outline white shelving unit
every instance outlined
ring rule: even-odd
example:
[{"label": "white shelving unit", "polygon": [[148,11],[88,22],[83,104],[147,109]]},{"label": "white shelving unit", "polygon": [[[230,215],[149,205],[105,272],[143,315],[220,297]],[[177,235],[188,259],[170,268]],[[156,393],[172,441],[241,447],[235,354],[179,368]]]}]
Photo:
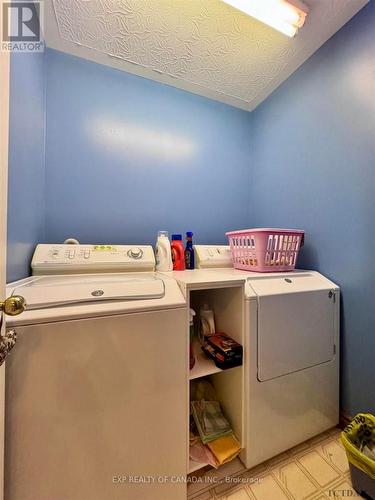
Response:
[{"label": "white shelving unit", "polygon": [[[224,413],[230,422],[236,437],[244,444],[243,417],[243,391],[244,383],[243,366],[223,370],[217,367],[214,362],[205,355],[200,347],[199,341],[195,338],[194,345],[195,364],[188,376],[189,382],[204,377],[209,378],[215,389]],[[244,346],[243,332],[244,322],[244,292],[242,284],[227,283],[223,286],[205,288],[203,284],[199,286],[195,283],[193,288],[189,289],[189,284],[185,284],[189,307],[192,307],[198,314],[201,304],[206,303],[214,310],[215,316],[216,331],[226,333]],[[189,464],[188,473],[193,473],[207,466],[209,464],[196,462],[189,458]],[[187,407],[190,408],[190,396]],[[188,422],[190,416],[188,412]]]}]

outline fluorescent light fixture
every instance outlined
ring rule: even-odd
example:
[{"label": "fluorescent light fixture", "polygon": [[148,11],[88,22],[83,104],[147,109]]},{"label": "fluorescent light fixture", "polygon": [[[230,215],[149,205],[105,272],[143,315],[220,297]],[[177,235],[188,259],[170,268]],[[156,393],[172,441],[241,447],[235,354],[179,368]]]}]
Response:
[{"label": "fluorescent light fixture", "polygon": [[304,24],[308,9],[303,3],[298,0],[293,0],[289,1],[285,0],[222,0],[226,3],[252,17],[253,17],[290,37],[294,37],[298,31]]}]

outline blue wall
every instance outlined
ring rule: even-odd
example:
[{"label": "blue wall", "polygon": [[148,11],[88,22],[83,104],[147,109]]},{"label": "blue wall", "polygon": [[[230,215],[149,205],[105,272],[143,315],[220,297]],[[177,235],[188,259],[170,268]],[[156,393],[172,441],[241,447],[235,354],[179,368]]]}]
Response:
[{"label": "blue wall", "polygon": [[48,242],[59,242],[72,235],[83,242],[153,243],[158,230],[166,229],[172,232],[194,231],[197,242],[225,242],[224,231],[248,225],[248,187],[250,159],[250,117],[248,113],[180,90],[48,49],[47,53],[46,182],[46,233]]},{"label": "blue wall", "polygon": [[44,240],[44,202],[45,196],[44,153],[44,53],[20,53],[11,55],[10,78],[10,110],[9,133],[9,157],[8,218],[7,281],[16,280],[29,275],[29,265],[32,252],[36,243]]},{"label": "blue wall", "polygon": [[375,412],[374,386],[375,318],[374,311],[375,289],[375,92],[375,4],[372,2],[342,29],[252,114],[252,179],[250,184],[251,214],[252,223],[262,226],[301,227],[307,231],[306,243],[299,266],[315,268],[330,277],[342,287],[343,306],[342,407],[352,415],[360,410]]},{"label": "blue wall", "polygon": [[374,148],[375,110],[374,104],[375,6],[373,1],[328,42],[252,114],[173,88],[50,50],[46,54],[46,186],[43,194],[43,56],[13,55],[12,66],[9,214],[9,280],[27,274],[30,255],[35,241],[59,242],[72,235],[84,242],[152,243],[159,228],[173,232],[193,230],[200,242],[225,242],[224,232],[228,229],[250,226],[281,226],[306,228],[307,236],[300,262],[301,266],[316,268],[336,281],[342,288],[343,304],[342,407],[351,414],[360,410],[375,411],[373,356],[375,349],[375,319],[372,311],[375,294],[375,152]]}]

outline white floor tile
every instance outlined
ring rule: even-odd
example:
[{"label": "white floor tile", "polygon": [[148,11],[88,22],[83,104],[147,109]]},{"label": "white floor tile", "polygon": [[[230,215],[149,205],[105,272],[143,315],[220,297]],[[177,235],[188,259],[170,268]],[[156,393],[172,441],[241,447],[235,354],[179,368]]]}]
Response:
[{"label": "white floor tile", "polygon": [[226,498],[226,500],[250,500],[250,498],[246,492],[245,488],[238,490],[232,494],[228,495]]},{"label": "white floor tile", "polygon": [[[195,482],[188,485],[188,496],[196,495],[197,493],[206,489],[211,489],[220,484],[220,480],[225,478],[237,475],[246,470],[244,466],[240,460],[237,458],[227,463],[217,469],[212,469],[205,474]],[[222,489],[226,491],[230,486]]]},{"label": "white floor tile", "polygon": [[302,456],[298,457],[298,461],[310,474],[317,482],[320,486],[324,487],[331,482],[340,477],[339,473],[332,467],[314,450]]},{"label": "white floor tile", "polygon": [[327,460],[333,464],[341,473],[346,473],[349,469],[347,457],[344,449],[335,441],[335,440],[321,446],[322,451]]},{"label": "white floor tile", "polygon": [[210,491],[206,491],[202,493],[198,493],[198,495],[193,497],[188,497],[191,498],[193,500],[209,500],[213,499],[213,498]]},{"label": "white floor tile", "polygon": [[297,500],[302,500],[311,495],[318,490],[318,489],[308,477],[294,461],[282,467],[276,469],[272,472],[282,484],[287,491]]},{"label": "white floor tile", "polygon": [[260,479],[260,483],[249,486],[249,488],[252,493],[257,500],[288,500],[288,498],[285,494],[272,475],[268,474]]},{"label": "white floor tile", "polygon": [[[238,458],[216,470],[209,470],[198,484],[190,484],[188,490],[189,499],[204,500],[216,499],[217,500],[321,500],[329,498],[360,498],[355,492],[351,486],[347,460],[344,448],[339,441],[340,430],[333,429],[302,444],[295,448],[268,461],[250,470],[246,470],[242,463]],[[223,481],[226,477],[234,478],[232,483]],[[256,477],[259,482],[250,482]],[[243,482],[239,482],[239,477]]]}]

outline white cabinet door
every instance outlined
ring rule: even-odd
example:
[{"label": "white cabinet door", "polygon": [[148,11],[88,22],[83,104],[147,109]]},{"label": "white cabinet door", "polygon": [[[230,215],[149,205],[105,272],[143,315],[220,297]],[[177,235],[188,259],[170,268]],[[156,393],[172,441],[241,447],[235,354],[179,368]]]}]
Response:
[{"label": "white cabinet door", "polygon": [[186,308],[171,310],[19,327],[17,347],[7,363],[7,399],[6,420],[10,441],[6,448],[6,495],[13,500],[124,500],[181,500],[186,498],[186,486],[181,480],[187,469],[186,375],[187,371],[186,332],[185,328]]}]

